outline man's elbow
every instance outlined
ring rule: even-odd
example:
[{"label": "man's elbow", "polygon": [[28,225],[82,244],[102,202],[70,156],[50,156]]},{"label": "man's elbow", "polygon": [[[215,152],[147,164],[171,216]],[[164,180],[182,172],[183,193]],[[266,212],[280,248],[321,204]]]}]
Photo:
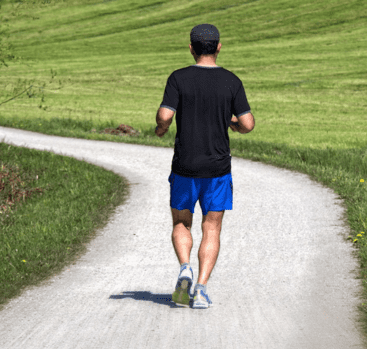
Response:
[{"label": "man's elbow", "polygon": [[239,131],[243,134],[249,133],[250,132],[254,129],[255,125],[255,120],[252,114],[251,115],[250,113],[251,117],[247,117],[245,123],[242,124],[241,131]]},{"label": "man's elbow", "polygon": [[246,127],[245,130],[246,131],[242,133],[247,133],[251,132],[254,128],[255,127],[255,123],[251,124],[251,125]]}]

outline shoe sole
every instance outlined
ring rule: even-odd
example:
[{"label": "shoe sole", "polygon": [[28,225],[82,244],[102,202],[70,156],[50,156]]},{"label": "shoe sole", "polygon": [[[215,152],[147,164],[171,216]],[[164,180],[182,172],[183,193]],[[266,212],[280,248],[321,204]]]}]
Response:
[{"label": "shoe sole", "polygon": [[212,304],[207,302],[199,302],[201,301],[195,302],[194,300],[192,307],[194,309],[206,309],[212,306]]},{"label": "shoe sole", "polygon": [[192,308],[195,309],[206,309],[210,307],[210,305],[208,304],[193,304]]},{"label": "shoe sole", "polygon": [[192,307],[194,309],[206,309],[212,306],[212,303],[210,302],[205,301],[205,297],[204,299],[201,295],[200,298],[200,299],[195,301],[195,296],[194,299]]},{"label": "shoe sole", "polygon": [[179,304],[188,305],[190,304],[190,296],[188,292],[190,290],[191,286],[191,280],[185,279],[180,280],[180,284],[172,295],[172,301]]}]

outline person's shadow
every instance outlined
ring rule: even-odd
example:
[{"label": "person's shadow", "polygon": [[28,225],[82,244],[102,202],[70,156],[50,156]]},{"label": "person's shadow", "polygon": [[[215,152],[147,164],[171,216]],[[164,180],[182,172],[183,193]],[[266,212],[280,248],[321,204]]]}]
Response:
[{"label": "person's shadow", "polygon": [[[172,300],[172,295],[170,294],[155,294],[148,291],[125,291],[120,294],[116,295],[112,295],[108,298],[111,299],[119,300],[120,299],[131,298],[138,301],[147,301],[152,302],[158,304],[169,306],[171,308],[185,308],[185,306],[177,305]],[[191,306],[191,300],[190,302],[190,308]]]}]

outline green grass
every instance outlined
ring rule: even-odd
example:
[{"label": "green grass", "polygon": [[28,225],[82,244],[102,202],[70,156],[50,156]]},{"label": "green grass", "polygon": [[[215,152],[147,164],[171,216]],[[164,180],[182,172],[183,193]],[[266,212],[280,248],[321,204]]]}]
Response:
[{"label": "green grass", "polygon": [[[10,299],[20,294],[24,287],[34,285],[58,272],[66,265],[72,262],[85,251],[85,245],[106,222],[106,218],[111,214],[116,206],[123,203],[128,192],[128,184],[123,178],[99,167],[67,157],[56,155],[52,153],[11,146],[0,142],[0,182],[8,181],[7,187],[12,187],[5,195],[16,203],[0,210],[0,305],[5,304]],[[15,202],[16,194],[24,192],[30,194],[23,202],[21,194],[19,202]],[[0,196],[0,204],[4,202],[4,197]],[[6,172],[7,176],[1,176]]]},{"label": "green grass", "polygon": [[[195,63],[189,51],[189,32],[198,23],[211,23],[217,26],[221,34],[222,48],[216,63],[235,73],[243,82],[256,122],[255,130],[246,136],[230,132],[231,155],[255,160],[303,172],[334,190],[345,202],[352,243],[358,246],[364,290],[363,299],[367,298],[367,245],[364,237],[356,236],[361,232],[367,233],[367,120],[366,108],[367,76],[364,63],[367,57],[366,26],[367,8],[364,1],[332,0],[319,1],[313,0],[267,0],[235,2],[227,0],[155,1],[54,1],[50,4],[14,5],[6,1],[1,10],[9,26],[9,41],[13,46],[13,53],[20,58],[1,70],[0,81],[0,103],[21,92],[32,84],[32,88],[15,99],[0,105],[0,125],[26,129],[56,135],[173,147],[176,127],[174,122],[169,132],[161,139],[154,135],[156,111],[161,103],[166,82],[172,71]],[[139,137],[123,137],[99,134],[105,127],[116,127],[121,123],[129,125],[140,131]],[[367,308],[361,304],[361,320],[367,335]]]},{"label": "green grass", "polygon": [[365,109],[366,73],[362,65],[366,58],[365,21],[367,10],[362,1],[329,0],[320,5],[320,1],[251,1],[241,4],[221,0],[212,2],[208,12],[206,1],[175,1],[151,3],[146,2],[145,7],[128,2],[88,2],[72,5],[68,2],[58,2],[53,5],[20,9],[18,16],[4,15],[9,21],[11,42],[16,55],[23,57],[22,64],[15,64],[2,71],[0,83],[4,101],[19,86],[18,80],[32,82],[38,86],[45,84],[43,104],[37,96],[30,98],[24,94],[16,100],[1,105],[1,117],[12,118],[17,115],[24,119],[39,117],[46,120],[53,118],[66,118],[107,122],[124,123],[140,128],[155,125],[155,112],[162,99],[166,80],[173,70],[195,63],[188,50],[190,29],[199,22],[211,22],[217,25],[221,33],[222,50],[216,63],[232,71],[242,79],[253,111],[256,117],[257,127],[247,138],[252,140],[318,148],[334,147],[349,148],[364,146],[367,134]]}]

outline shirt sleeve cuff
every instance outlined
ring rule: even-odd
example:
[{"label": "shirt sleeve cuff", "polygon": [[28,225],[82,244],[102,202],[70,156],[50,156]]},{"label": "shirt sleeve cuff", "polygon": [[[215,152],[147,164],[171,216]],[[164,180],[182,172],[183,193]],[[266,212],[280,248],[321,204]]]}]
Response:
[{"label": "shirt sleeve cuff", "polygon": [[176,112],[176,109],[172,107],[165,105],[163,105],[163,104],[159,106],[162,108],[167,108]]},{"label": "shirt sleeve cuff", "polygon": [[251,113],[251,110],[249,110],[247,111],[239,114],[235,117],[239,118],[239,117],[248,113]]}]

